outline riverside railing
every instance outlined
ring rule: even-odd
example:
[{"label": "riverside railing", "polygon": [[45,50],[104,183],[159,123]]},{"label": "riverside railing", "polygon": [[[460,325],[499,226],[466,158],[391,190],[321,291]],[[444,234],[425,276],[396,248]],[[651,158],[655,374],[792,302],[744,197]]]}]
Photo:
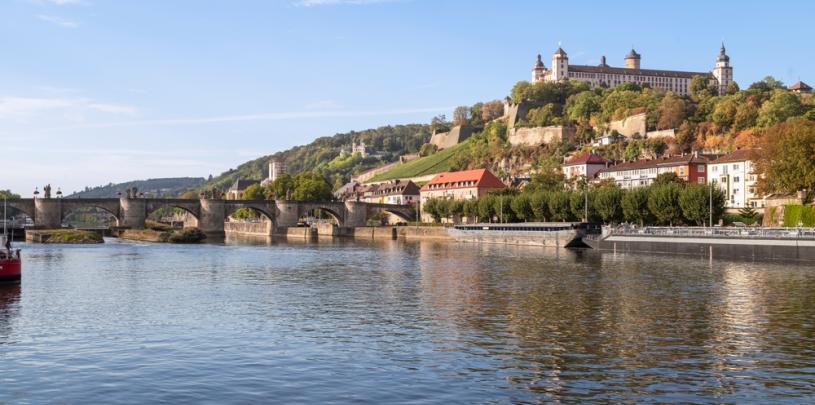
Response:
[{"label": "riverside railing", "polygon": [[644,227],[618,226],[610,229],[610,235],[629,236],[664,237],[691,238],[729,238],[752,239],[802,239],[815,240],[815,228],[774,228],[752,227]]}]

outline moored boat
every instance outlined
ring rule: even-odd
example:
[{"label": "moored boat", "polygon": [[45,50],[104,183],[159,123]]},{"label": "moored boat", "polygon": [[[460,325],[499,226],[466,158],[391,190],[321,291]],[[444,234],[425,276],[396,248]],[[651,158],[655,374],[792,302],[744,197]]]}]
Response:
[{"label": "moored boat", "polygon": [[6,223],[6,203],[4,199],[3,216],[3,233],[0,237],[0,282],[19,282],[21,279],[21,268],[20,249],[12,249],[11,240],[8,235]]},{"label": "moored boat", "polygon": [[464,242],[543,246],[554,247],[587,247],[582,240],[584,236],[595,231],[596,226],[592,224],[573,222],[551,222],[545,223],[539,222],[537,223],[514,223],[510,224],[492,223],[468,224],[456,225],[448,230],[449,234],[458,241]]}]

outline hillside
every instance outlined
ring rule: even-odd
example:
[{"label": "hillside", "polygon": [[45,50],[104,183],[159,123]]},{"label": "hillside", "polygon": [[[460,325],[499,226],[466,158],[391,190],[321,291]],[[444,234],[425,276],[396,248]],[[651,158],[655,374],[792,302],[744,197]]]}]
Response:
[{"label": "hillside", "polygon": [[105,198],[116,197],[116,193],[134,187],[138,188],[139,192],[143,192],[147,195],[158,197],[176,197],[184,191],[204,183],[206,179],[202,178],[183,177],[181,178],[166,178],[139,180],[116,184],[110,183],[103,186],[92,187],[87,187],[82,191],[67,195],[66,198]]},{"label": "hillside", "polygon": [[[611,161],[628,160],[697,151],[723,153],[739,148],[755,147],[768,128],[795,118],[815,119],[815,104],[811,94],[798,94],[787,90],[781,82],[768,77],[741,90],[733,83],[722,96],[699,76],[692,81],[690,95],[685,96],[634,83],[624,83],[614,87],[590,87],[586,82],[518,82],[511,91],[513,103],[524,103],[528,109],[511,124],[496,111],[496,101],[458,107],[453,113],[453,124],[484,127],[462,144],[398,166],[374,177],[371,181],[420,176],[450,170],[487,168],[502,176],[525,174],[536,168],[557,166],[570,154],[584,150],[593,150]],[[397,161],[400,154],[417,152],[429,140],[432,126],[448,124],[441,115],[426,125],[414,124],[380,128],[319,138],[312,143],[250,161],[228,171],[197,188],[202,189],[216,187],[224,191],[238,178],[263,179],[266,175],[268,161],[273,158],[285,161],[290,173],[314,171],[326,178],[335,190],[357,173]],[[568,126],[575,129],[576,137],[562,142],[534,146],[509,144],[508,137],[512,124],[518,127]],[[627,137],[618,137],[610,144],[597,144],[609,122],[645,112],[647,117],[646,131],[669,130],[674,136],[646,139],[640,134]],[[347,152],[352,141],[364,141],[375,157],[362,158]]]},{"label": "hillside", "polygon": [[470,142],[466,141],[452,147],[438,152],[397,166],[392,169],[378,175],[369,180],[369,182],[376,182],[401,178],[410,178],[452,170],[451,159],[456,152],[468,147]]},{"label": "hillside", "polygon": [[[430,126],[420,124],[404,125],[388,126],[372,129],[342,133],[329,137],[321,137],[306,145],[297,146],[288,150],[265,156],[243,163],[235,169],[231,169],[196,187],[197,190],[215,188],[226,190],[236,179],[262,179],[268,176],[268,162],[273,159],[281,160],[286,164],[289,174],[315,170],[328,180],[335,189],[349,181],[351,176],[372,168],[396,161],[405,153],[416,153],[422,145],[430,139]],[[351,155],[348,151],[353,141],[365,143],[369,153],[375,153],[380,156],[370,156],[363,159],[357,154]]]}]

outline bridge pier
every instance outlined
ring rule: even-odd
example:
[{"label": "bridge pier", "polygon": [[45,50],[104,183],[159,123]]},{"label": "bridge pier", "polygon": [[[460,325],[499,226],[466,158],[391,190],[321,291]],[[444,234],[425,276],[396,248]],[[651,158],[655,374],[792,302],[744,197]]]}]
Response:
[{"label": "bridge pier", "polygon": [[352,201],[345,201],[345,209],[346,213],[344,223],[343,225],[347,227],[353,227],[366,226],[368,217],[368,204],[362,202]]},{"label": "bridge pier", "polygon": [[223,237],[225,234],[224,227],[224,223],[226,219],[225,210],[225,200],[202,199],[200,201],[200,216],[198,220],[198,228],[209,237]]},{"label": "bridge pier", "polygon": [[119,226],[137,229],[145,228],[145,223],[147,215],[147,201],[144,199],[131,199],[123,197],[119,199],[120,205],[120,215]]},{"label": "bridge pier", "polygon": [[276,215],[276,226],[283,228],[297,226],[300,216],[299,203],[295,201],[275,201],[277,210]]},{"label": "bridge pier", "polygon": [[36,227],[51,229],[56,229],[61,227],[62,221],[62,214],[61,199],[48,199],[38,198],[34,200],[34,222]]}]

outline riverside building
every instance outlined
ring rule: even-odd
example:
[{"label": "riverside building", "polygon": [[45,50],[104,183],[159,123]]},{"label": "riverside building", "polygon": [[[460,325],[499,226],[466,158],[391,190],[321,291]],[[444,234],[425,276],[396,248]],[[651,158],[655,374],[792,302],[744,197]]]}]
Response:
[{"label": "riverside building", "polygon": [[700,72],[648,69],[641,68],[641,62],[642,56],[633,49],[625,57],[623,67],[613,67],[607,64],[605,56],[601,58],[598,66],[569,64],[568,54],[560,46],[552,56],[550,68],[546,67],[543,62],[540,53],[532,69],[532,82],[570,80],[575,80],[588,82],[594,86],[606,85],[613,87],[623,83],[635,83],[673,92],[682,95],[689,95],[691,81],[694,76],[701,76],[707,79],[708,83],[716,86],[720,95],[724,94],[728,86],[733,80],[733,68],[730,64],[730,59],[727,53],[723,43],[713,69],[709,72]]},{"label": "riverside building", "polygon": [[647,159],[623,162],[599,171],[596,177],[599,180],[612,180],[623,189],[629,189],[648,186],[652,184],[658,175],[665,173],[674,173],[681,179],[689,183],[706,184],[707,180],[707,166],[709,162],[708,158],[697,153],[692,154],[664,157],[657,159]]},{"label": "riverside building", "polygon": [[756,189],[757,176],[753,171],[753,165],[750,157],[753,151],[748,149],[740,149],[725,155],[709,163],[708,179],[709,183],[719,187],[726,194],[725,209],[738,209],[748,207],[763,208],[764,204],[763,197],[758,195]]}]

